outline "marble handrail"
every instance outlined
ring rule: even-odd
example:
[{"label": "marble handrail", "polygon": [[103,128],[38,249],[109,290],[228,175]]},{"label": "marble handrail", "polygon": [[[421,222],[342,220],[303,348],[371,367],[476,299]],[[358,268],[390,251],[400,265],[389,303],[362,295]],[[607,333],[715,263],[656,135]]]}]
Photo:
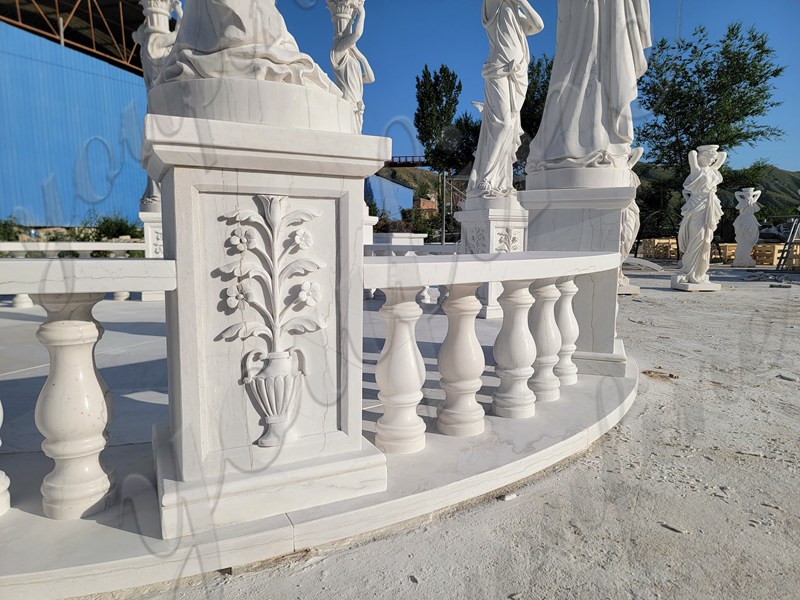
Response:
[{"label": "marble handrail", "polygon": [[[112,397],[96,366],[94,348],[103,333],[103,328],[92,315],[93,306],[104,299],[106,293],[124,290],[147,291],[168,291],[176,288],[176,269],[174,261],[139,259],[116,260],[109,259],[0,259],[0,294],[27,294],[47,311],[47,320],[38,328],[37,337],[51,355],[48,377],[38,397],[35,410],[36,426],[45,438],[41,448],[55,463],[55,469],[45,477],[42,487],[44,515],[56,519],[76,519],[101,511],[114,500],[115,474],[101,463],[100,454],[107,444],[106,432],[112,410]],[[0,471],[0,513],[7,505],[7,478]]]},{"label": "marble handrail", "polygon": [[417,302],[417,295],[427,285],[447,286],[449,293],[442,306],[448,321],[448,330],[438,355],[438,366],[445,399],[437,414],[437,431],[446,435],[464,437],[482,434],[485,426],[485,413],[476,398],[485,366],[483,351],[476,334],[476,319],[481,308],[476,292],[483,282],[501,282],[504,290],[498,301],[503,311],[503,323],[493,348],[499,387],[494,391],[492,409],[496,416],[519,419],[535,416],[535,402],[559,401],[561,387],[578,383],[577,369],[572,360],[580,327],[573,310],[573,300],[578,291],[576,276],[618,269],[619,253],[526,252],[506,254],[396,257],[365,257],[365,286],[383,290],[387,298],[380,312],[387,325],[386,340],[376,367],[376,380],[384,410],[376,425],[376,446],[386,453],[407,454],[422,450],[425,445],[425,426],[417,411],[426,375],[422,356],[416,341],[415,327],[423,312]]},{"label": "marble handrail", "polygon": [[415,253],[418,255],[441,255],[456,254],[459,248],[459,244],[448,244],[442,245],[436,244],[414,245],[388,244],[369,244],[364,246],[365,255],[370,256],[376,254],[381,254],[390,253],[396,255],[402,255],[406,253]]},{"label": "marble handrail", "polygon": [[[80,258],[90,258],[92,252],[107,252],[111,258],[128,258],[128,252],[137,251],[145,252],[145,244],[140,242],[78,242],[68,241],[66,242],[0,242],[0,253],[10,254],[14,259],[24,259],[28,253],[34,252],[44,254],[45,258],[52,259],[57,258],[61,252],[73,252],[78,254]],[[16,308],[29,308],[33,306],[33,302],[27,294],[16,294],[11,305]],[[121,290],[114,293],[114,300],[122,301],[130,297],[130,290]]]}]

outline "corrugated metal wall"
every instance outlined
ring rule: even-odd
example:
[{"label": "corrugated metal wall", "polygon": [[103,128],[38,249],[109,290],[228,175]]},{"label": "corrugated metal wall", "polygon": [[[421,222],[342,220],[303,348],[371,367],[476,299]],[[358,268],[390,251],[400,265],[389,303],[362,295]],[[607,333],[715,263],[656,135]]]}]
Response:
[{"label": "corrugated metal wall", "polygon": [[94,210],[97,215],[118,213],[135,220],[147,177],[139,163],[142,122],[146,109],[146,96],[143,80],[137,76],[6,24],[0,22],[0,218],[11,216],[27,226],[78,225]]}]

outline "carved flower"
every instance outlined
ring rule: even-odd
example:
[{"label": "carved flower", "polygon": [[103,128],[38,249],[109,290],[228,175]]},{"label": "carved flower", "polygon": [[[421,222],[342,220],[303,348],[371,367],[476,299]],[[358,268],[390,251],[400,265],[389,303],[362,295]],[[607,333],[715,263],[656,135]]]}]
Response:
[{"label": "carved flower", "polygon": [[255,243],[256,234],[254,230],[250,228],[237,228],[233,230],[228,242],[239,251],[237,252],[242,252],[253,247]]},{"label": "carved flower", "polygon": [[305,250],[309,248],[313,245],[313,239],[311,235],[307,230],[303,229],[299,229],[293,233],[293,241],[295,246],[302,250]]},{"label": "carved flower", "polygon": [[321,292],[321,288],[319,284],[315,282],[305,282],[301,285],[301,289],[298,295],[298,300],[308,306],[313,307],[320,301],[322,296]]},{"label": "carved flower", "polygon": [[253,300],[254,295],[247,282],[241,283],[227,288],[226,293],[227,297],[226,302],[228,307],[232,309],[238,309],[242,310]]}]

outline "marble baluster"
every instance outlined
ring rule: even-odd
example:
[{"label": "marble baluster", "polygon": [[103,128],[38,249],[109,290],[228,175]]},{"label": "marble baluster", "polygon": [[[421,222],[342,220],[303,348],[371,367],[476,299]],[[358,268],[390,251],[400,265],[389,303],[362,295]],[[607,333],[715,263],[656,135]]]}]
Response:
[{"label": "marble baluster", "polygon": [[376,425],[376,446],[386,454],[409,454],[422,450],[425,445],[425,424],[417,414],[417,407],[423,396],[422,389],[426,376],[424,361],[416,342],[415,328],[422,311],[416,301],[420,287],[384,289],[386,300],[380,311],[387,327],[386,340],[375,370],[375,375],[379,390],[378,396],[384,407],[384,415],[379,418]]},{"label": "marble baluster", "polygon": [[[126,291],[116,291],[113,295],[113,301],[127,301],[130,297],[130,292]],[[128,256],[127,252],[123,251],[118,257],[116,252],[109,252],[109,258],[117,258],[124,259]]]},{"label": "marble baluster", "polygon": [[[28,294],[16,294],[12,300],[12,308],[32,308],[34,304],[31,298]],[[15,251],[11,253],[12,258],[23,259],[26,257],[27,251]]]},{"label": "marble baluster", "polygon": [[561,348],[558,354],[558,364],[553,368],[554,373],[559,379],[562,386],[576,384],[578,380],[578,369],[571,358],[576,350],[576,342],[579,335],[579,326],[573,310],[573,300],[578,291],[573,277],[558,279],[557,288],[561,295],[555,306],[556,322],[558,330],[561,335]]},{"label": "marble baluster", "polygon": [[493,349],[496,367],[496,373],[501,383],[493,395],[493,411],[496,416],[521,419],[535,416],[535,395],[527,384],[533,373],[532,365],[536,357],[536,348],[529,326],[529,314],[534,301],[529,289],[530,282],[521,281],[503,282],[503,291],[498,300],[503,312],[503,323]]},{"label": "marble baluster", "polygon": [[539,402],[557,401],[560,396],[560,380],[554,373],[554,367],[558,364],[562,343],[561,336],[555,318],[555,304],[561,296],[554,279],[545,279],[534,282],[531,289],[535,302],[530,314],[530,326],[537,352],[536,358],[533,364],[534,373],[529,383]]},{"label": "marble baluster", "polygon": [[35,423],[45,439],[42,445],[43,452],[55,461],[55,469],[45,477],[42,487],[44,514],[52,519],[77,519],[102,511],[113,502],[115,477],[113,470],[105,468],[100,459],[100,454],[107,444],[107,428],[110,417],[108,388],[99,376],[94,359],[94,348],[103,333],[91,314],[93,307],[104,298],[104,294],[71,294],[67,295],[34,295],[33,300],[47,311],[47,319],[37,332],[37,337],[50,353],[50,368],[47,380],[36,404]]},{"label": "marble baluster", "polygon": [[[10,480],[6,474],[0,469],[0,515],[2,515],[10,509],[10,494],[9,492]],[[4,415],[3,412],[2,404],[0,401],[0,428],[2,425]]]},{"label": "marble baluster", "polygon": [[461,437],[479,435],[484,431],[485,412],[476,399],[476,394],[482,384],[481,378],[485,365],[484,355],[475,330],[477,316],[481,309],[481,303],[475,295],[479,284],[474,284],[456,284],[449,286],[449,295],[442,307],[448,319],[448,331],[438,356],[438,366],[441,376],[441,386],[446,395],[444,403],[438,411],[437,430],[443,434]]}]

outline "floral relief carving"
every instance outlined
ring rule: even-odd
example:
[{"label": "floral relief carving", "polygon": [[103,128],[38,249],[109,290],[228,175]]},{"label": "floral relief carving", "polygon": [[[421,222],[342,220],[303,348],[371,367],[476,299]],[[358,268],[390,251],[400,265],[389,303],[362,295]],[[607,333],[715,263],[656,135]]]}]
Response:
[{"label": "floral relief carving", "polygon": [[501,253],[517,252],[522,251],[521,241],[521,230],[508,227],[498,230],[498,243],[494,252]]},{"label": "floral relief carving", "polygon": [[[296,433],[292,431],[290,418],[295,408],[302,378],[307,374],[306,360],[302,352],[294,346],[294,337],[326,328],[327,324],[314,308],[325,298],[322,285],[306,278],[326,266],[310,254],[314,241],[312,234],[302,226],[322,215],[317,211],[306,209],[290,210],[288,197],[259,195],[255,199],[259,210],[237,210],[224,216],[234,226],[225,244],[235,250],[238,259],[220,268],[222,273],[235,276],[235,280],[225,291],[225,304],[229,310],[243,313],[241,322],[226,329],[221,336],[228,340],[257,339],[257,348],[248,351],[242,358],[243,382],[265,416],[268,430],[257,442],[262,447],[278,446],[296,439]],[[250,307],[259,317],[252,321],[252,311],[245,312]]]},{"label": "floral relief carving", "polygon": [[467,249],[467,253],[476,254],[485,253],[487,246],[484,229],[480,228],[470,229],[468,234]]}]

